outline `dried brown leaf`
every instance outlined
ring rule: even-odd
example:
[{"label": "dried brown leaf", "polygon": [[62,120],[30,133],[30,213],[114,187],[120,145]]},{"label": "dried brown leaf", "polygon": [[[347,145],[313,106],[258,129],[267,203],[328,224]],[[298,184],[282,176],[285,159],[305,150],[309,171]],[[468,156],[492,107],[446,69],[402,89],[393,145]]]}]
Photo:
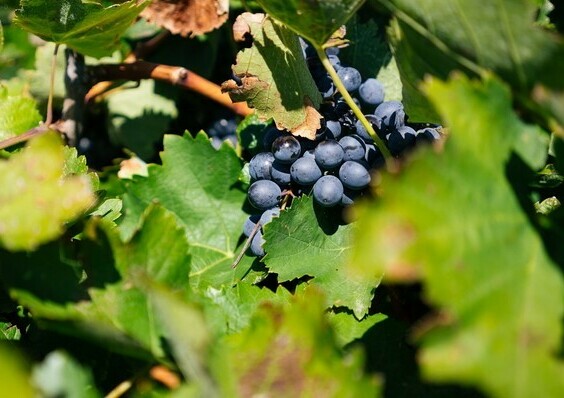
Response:
[{"label": "dried brown leaf", "polygon": [[147,20],[169,30],[172,34],[178,34],[191,37],[209,32],[221,26],[228,18],[228,0],[154,0],[140,15]]}]

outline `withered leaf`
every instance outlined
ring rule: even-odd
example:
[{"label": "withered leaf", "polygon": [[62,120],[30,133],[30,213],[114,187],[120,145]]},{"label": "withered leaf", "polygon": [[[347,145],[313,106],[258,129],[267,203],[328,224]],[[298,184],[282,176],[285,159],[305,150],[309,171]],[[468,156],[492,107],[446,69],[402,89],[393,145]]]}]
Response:
[{"label": "withered leaf", "polygon": [[174,34],[178,34],[191,37],[209,32],[219,27],[227,20],[229,4],[228,0],[154,0],[140,15],[149,21],[167,29]]}]

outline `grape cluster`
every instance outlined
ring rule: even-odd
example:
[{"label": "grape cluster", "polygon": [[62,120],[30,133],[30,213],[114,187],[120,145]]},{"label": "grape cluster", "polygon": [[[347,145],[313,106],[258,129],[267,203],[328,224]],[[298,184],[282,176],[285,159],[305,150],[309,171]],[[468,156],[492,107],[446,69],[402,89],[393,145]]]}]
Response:
[{"label": "grape cluster", "polygon": [[214,148],[217,149],[221,146],[224,141],[230,141],[235,147],[237,144],[237,137],[236,133],[237,125],[235,118],[221,118],[214,121],[206,130]]},{"label": "grape cluster", "polygon": [[[352,205],[355,199],[366,191],[376,170],[385,164],[384,157],[365,128],[339,94],[330,76],[324,68],[312,48],[302,41],[307,64],[324,101],[320,109],[322,116],[322,127],[317,132],[315,141],[296,137],[285,131],[278,130],[273,126],[267,127],[263,136],[264,151],[257,154],[249,161],[249,173],[252,181],[248,191],[248,199],[251,205],[262,213],[249,216],[245,224],[244,234],[251,239],[250,249],[253,255],[264,256],[262,227],[279,214],[281,199],[287,195],[312,194],[315,203],[322,207],[347,206]],[[400,101],[385,101],[384,86],[374,78],[363,79],[357,69],[342,65],[338,57],[339,48],[327,49],[327,56],[344,85],[393,156],[398,157],[418,144],[424,142],[432,142],[440,137],[438,126],[416,129],[408,124],[403,105]]]}]

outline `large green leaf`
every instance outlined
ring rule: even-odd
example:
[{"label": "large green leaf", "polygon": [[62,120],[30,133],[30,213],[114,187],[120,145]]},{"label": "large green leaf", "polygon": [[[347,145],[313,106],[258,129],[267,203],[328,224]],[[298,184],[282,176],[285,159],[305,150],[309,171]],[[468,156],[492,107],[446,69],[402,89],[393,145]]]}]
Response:
[{"label": "large green leaf", "polygon": [[46,134],[32,140],[22,152],[12,155],[9,160],[0,161],[0,184],[3,188],[0,192],[0,244],[10,250],[30,250],[61,235],[67,222],[70,222],[94,204],[91,180],[84,175],[64,176],[65,158],[65,150],[59,138],[53,134]]},{"label": "large green leaf", "polygon": [[468,383],[474,384],[496,397],[558,396],[564,389],[564,365],[554,354],[561,344],[564,287],[561,275],[546,253],[541,240],[522,208],[506,175],[509,160],[516,142],[529,132],[530,126],[524,125],[513,113],[507,88],[490,76],[481,84],[460,76],[447,83],[431,80],[425,86],[426,91],[452,133],[442,154],[420,153],[402,174],[385,178],[381,197],[360,211],[358,232],[351,267],[370,275],[385,272],[388,280],[405,280],[422,279],[428,300],[440,308],[442,316],[424,336],[420,356],[423,375],[434,381]]},{"label": "large green leaf", "polygon": [[257,1],[268,14],[277,19],[300,35],[306,38],[317,45],[323,45],[340,26],[345,24],[348,20],[364,2],[364,0],[259,0]]},{"label": "large green leaf", "polygon": [[357,279],[348,275],[343,267],[352,243],[353,224],[338,226],[335,219],[340,216],[331,209],[326,209],[315,206],[311,197],[307,196],[294,200],[291,209],[281,212],[280,216],[264,227],[265,249],[267,254],[264,260],[270,271],[278,274],[279,281],[283,282],[308,276],[314,279],[309,283],[323,289],[326,296],[328,306],[344,306],[353,310],[355,315],[360,319],[368,312],[373,292],[379,282],[378,278]]},{"label": "large green leaf", "polygon": [[214,149],[206,135],[202,133],[195,137],[166,135],[164,143],[165,149],[161,155],[163,166],[153,165],[149,166],[149,176],[145,178],[136,178],[129,184],[124,199],[125,218],[121,225],[122,238],[127,238],[134,230],[139,218],[149,204],[156,202],[174,214],[185,229],[190,245],[190,253],[192,261],[190,280],[193,287],[231,283],[237,272],[242,273],[244,269],[233,271],[230,266],[235,254],[236,247],[246,215],[242,210],[246,195],[238,183],[241,161],[230,146],[223,146],[218,150]]},{"label": "large green leaf", "polygon": [[290,306],[265,305],[254,315],[249,326],[240,332],[226,337],[218,347],[214,370],[223,387],[222,396],[238,397],[261,396],[272,396],[287,397],[291,396],[310,397],[320,395],[326,397],[377,397],[379,392],[376,380],[372,377],[363,375],[362,359],[358,351],[349,351],[345,357],[336,342],[330,326],[323,312],[323,298],[312,291],[307,294],[294,300]]},{"label": "large green leaf", "polygon": [[119,38],[131,24],[149,2],[148,0],[131,0],[106,6],[100,1],[70,0],[57,0],[48,2],[41,0],[22,0],[14,21],[28,31],[48,41],[64,44],[83,54],[99,58],[110,54],[119,47]]},{"label": "large green leaf", "polygon": [[564,69],[564,47],[562,39],[546,32],[535,24],[536,5],[530,0],[484,1],[477,7],[473,2],[442,0],[374,0],[389,8],[397,17],[399,23],[394,33],[400,70],[401,71],[407,110],[419,120],[423,120],[425,109],[423,97],[417,93],[416,86],[427,73],[444,78],[454,69],[461,69],[478,74],[485,69],[493,70],[517,89],[527,90],[539,82],[555,89],[564,87],[560,72]]},{"label": "large green leaf", "polygon": [[235,24],[235,34],[244,37],[243,32],[249,34],[253,41],[252,47],[241,51],[232,70],[242,80],[239,86],[233,79],[225,82],[222,89],[227,90],[234,101],[247,101],[250,106],[256,109],[259,117],[264,120],[273,118],[279,129],[287,129],[296,135],[314,139],[316,131],[321,127],[320,121],[321,115],[316,111],[321,101],[321,96],[309,72],[296,34],[263,14],[245,13],[239,16]]},{"label": "large green leaf", "polygon": [[[135,356],[146,357],[150,354],[160,359],[165,355],[161,340],[164,332],[160,323],[156,318],[155,310],[144,291],[136,286],[136,279],[145,278],[168,287],[185,295],[189,289],[188,278],[190,266],[186,236],[173,214],[158,206],[152,205],[142,216],[139,229],[126,244],[120,240],[117,230],[109,223],[93,221],[86,230],[80,244],[80,256],[86,279],[79,286],[77,273],[72,267],[72,260],[67,265],[61,261],[63,256],[54,244],[36,253],[27,257],[17,254],[3,259],[1,279],[11,288],[11,295],[31,311],[35,320],[48,327],[75,336],[81,336],[97,341],[114,350]],[[24,271],[19,273],[13,270],[19,261]],[[46,283],[49,275],[57,280],[57,284]]]}]

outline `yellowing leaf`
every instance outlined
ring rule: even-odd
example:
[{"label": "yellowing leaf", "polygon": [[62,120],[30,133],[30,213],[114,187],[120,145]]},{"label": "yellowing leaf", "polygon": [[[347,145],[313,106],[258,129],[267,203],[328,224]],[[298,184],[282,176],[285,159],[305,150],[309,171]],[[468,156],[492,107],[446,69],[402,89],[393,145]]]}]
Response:
[{"label": "yellowing leaf", "polygon": [[85,176],[64,176],[65,158],[65,150],[59,138],[52,134],[47,134],[34,139],[19,153],[12,155],[9,160],[0,161],[0,240],[0,244],[10,250],[32,250],[42,244],[58,237],[64,230],[64,224],[74,219],[93,205],[95,200],[92,190],[90,179]]},{"label": "yellowing leaf", "polygon": [[243,38],[249,33],[254,42],[251,48],[245,49],[238,54],[236,64],[233,68],[234,73],[242,80],[239,86],[233,79],[224,83],[222,89],[228,92],[234,101],[247,101],[250,107],[256,108],[258,116],[264,120],[273,118],[278,128],[290,130],[294,135],[315,139],[315,133],[321,127],[320,120],[321,116],[317,110],[321,101],[321,97],[309,72],[296,34],[263,14],[244,13],[237,18],[234,27],[236,37]]}]

